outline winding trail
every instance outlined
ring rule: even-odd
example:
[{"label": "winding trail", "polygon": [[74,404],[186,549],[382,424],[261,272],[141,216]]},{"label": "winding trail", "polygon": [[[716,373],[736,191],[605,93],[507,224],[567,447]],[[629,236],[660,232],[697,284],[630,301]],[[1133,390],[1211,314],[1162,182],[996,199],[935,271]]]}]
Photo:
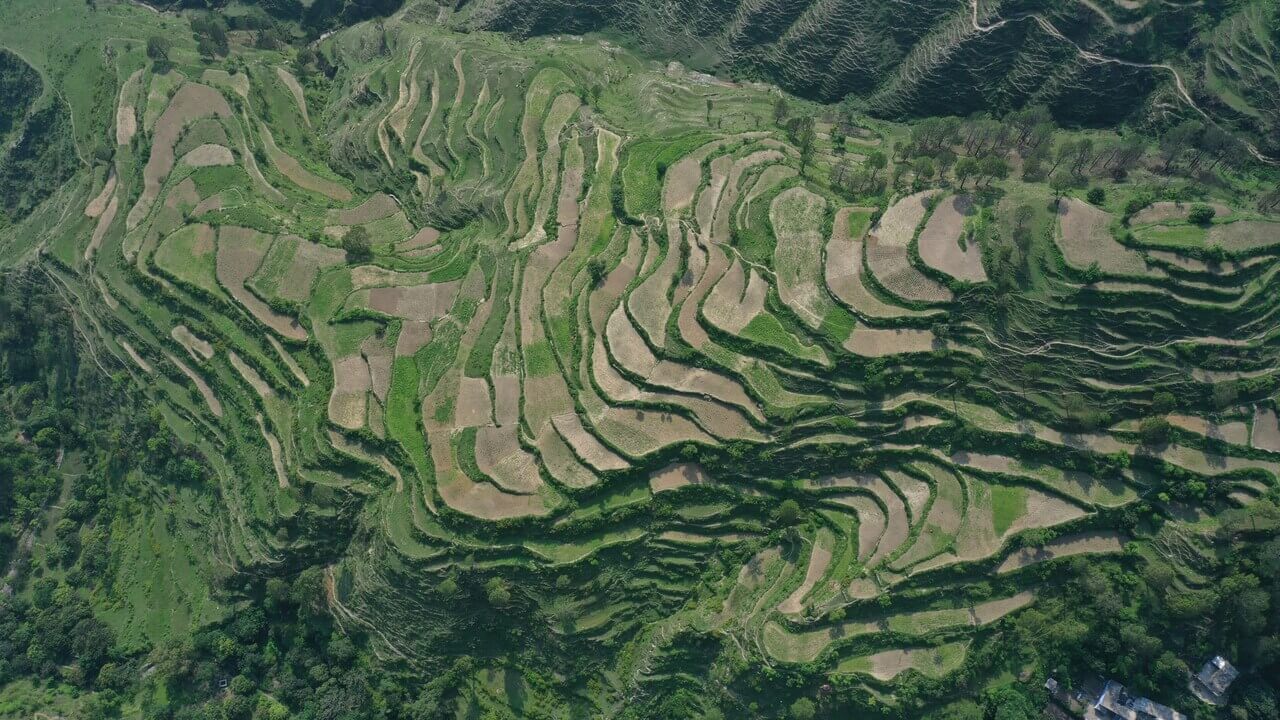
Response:
[{"label": "winding trail", "polygon": [[981,33],[989,33],[1011,23],[1029,19],[1033,20],[1050,35],[1066,43],[1076,50],[1080,57],[1095,64],[1113,64],[1136,68],[1165,70],[1172,75],[1177,92],[1185,103],[1214,126],[1229,134],[1245,146],[1252,156],[1262,163],[1275,166],[1280,165],[1280,159],[1270,157],[1261,152],[1255,145],[1224,128],[1207,112],[1198,106],[1188,91],[1181,75],[1173,66],[1163,63],[1140,63],[1107,56],[1081,48],[1077,43],[1066,36],[1050,22],[1037,13],[1002,19],[994,23],[985,25],[980,22],[978,16],[978,0],[968,0],[971,10],[971,21],[973,29]]}]

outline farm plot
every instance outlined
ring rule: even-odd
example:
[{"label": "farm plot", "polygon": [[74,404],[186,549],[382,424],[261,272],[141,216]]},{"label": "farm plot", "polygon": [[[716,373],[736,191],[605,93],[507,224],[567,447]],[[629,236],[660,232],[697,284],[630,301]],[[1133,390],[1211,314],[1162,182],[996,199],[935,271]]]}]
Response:
[{"label": "farm plot", "polygon": [[1259,449],[1280,453],[1280,421],[1274,409],[1258,406],[1255,410],[1251,439],[1252,446]]},{"label": "farm plot", "polygon": [[778,194],[770,205],[769,215],[776,237],[774,261],[778,279],[778,291],[783,303],[795,311],[802,321],[814,329],[820,328],[826,317],[836,309],[822,285],[822,232],[826,203],[825,199],[801,187],[795,187]]},{"label": "farm plot", "polygon": [[159,194],[163,183],[175,166],[174,147],[184,127],[198,118],[213,116],[224,118],[230,117],[232,112],[224,97],[216,90],[204,85],[189,83],[180,88],[169,105],[158,119],[153,133],[150,158],[143,170],[143,189],[137,201],[129,213],[126,220],[128,229],[136,228],[148,214]]},{"label": "farm plot", "polygon": [[986,273],[982,263],[981,251],[973,237],[966,237],[965,218],[972,213],[972,198],[965,195],[947,197],[940,201],[921,232],[918,241],[918,251],[924,263],[959,280],[975,283],[987,281]]},{"label": "farm plot", "polygon": [[272,243],[272,238],[247,228],[225,226],[219,229],[216,267],[217,277],[222,286],[259,321],[287,339],[301,341],[307,339],[309,333],[293,318],[279,313],[255,295],[244,284],[260,267]]},{"label": "farm plot", "polygon": [[259,124],[258,129],[269,160],[276,169],[286,178],[302,189],[321,195],[331,200],[344,203],[352,200],[352,194],[346,187],[334,181],[318,176],[303,166],[298,160],[277,147],[269,127],[264,124]]},{"label": "farm plot", "polygon": [[219,293],[215,272],[216,259],[215,232],[209,225],[198,224],[184,226],[164,238],[156,250],[154,260],[156,267],[178,280],[207,291],[215,295]]},{"label": "farm plot", "polygon": [[1059,537],[1038,548],[1023,548],[1016,551],[1004,560],[996,569],[997,574],[1009,573],[1035,563],[1044,562],[1058,558],[1082,554],[1118,553],[1123,551],[1123,539],[1115,532],[1085,532]]},{"label": "farm plot", "polygon": [[939,678],[962,666],[967,647],[967,643],[952,643],[930,648],[914,648],[890,650],[865,656],[844,659],[836,667],[836,674],[865,673],[884,683],[909,670],[914,670],[928,677]]},{"label": "farm plot", "polygon": [[1156,278],[1165,276],[1161,270],[1150,268],[1140,253],[1122,245],[1111,236],[1110,227],[1113,217],[1105,211],[1074,198],[1064,198],[1059,201],[1058,214],[1059,228],[1054,238],[1068,265],[1078,270],[1084,270],[1096,265],[1103,272],[1110,275],[1133,276]]}]

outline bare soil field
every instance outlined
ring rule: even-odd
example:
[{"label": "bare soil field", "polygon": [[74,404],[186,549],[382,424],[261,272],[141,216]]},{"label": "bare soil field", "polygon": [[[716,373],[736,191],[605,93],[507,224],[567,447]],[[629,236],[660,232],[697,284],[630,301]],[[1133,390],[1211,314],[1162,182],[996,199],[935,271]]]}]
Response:
[{"label": "bare soil field", "polygon": [[866,246],[866,266],[884,288],[890,293],[898,298],[909,301],[929,303],[939,303],[952,301],[953,297],[951,290],[925,275],[912,264],[908,247],[881,243],[875,235],[869,235]]},{"label": "bare soil field", "polygon": [[811,328],[819,328],[833,306],[822,287],[823,269],[823,243],[822,230],[827,204],[824,198],[801,187],[796,187],[777,194],[770,206],[770,220],[776,236],[774,260],[779,296],[784,304],[796,311],[797,315]]},{"label": "bare soil field", "polygon": [[680,463],[666,466],[649,477],[649,485],[652,492],[657,493],[677,489],[689,485],[699,485],[713,482],[700,465],[693,463]]},{"label": "bare soil field", "polygon": [[906,248],[911,242],[927,211],[929,201],[941,191],[925,190],[900,199],[887,209],[880,219],[868,232],[869,241],[882,246]]},{"label": "bare soil field", "polygon": [[180,324],[174,327],[171,332],[173,339],[178,342],[198,361],[211,359],[214,353],[213,346],[208,342],[198,337],[185,326]]},{"label": "bare soil field", "polygon": [[245,362],[239,355],[232,351],[227,352],[229,362],[246,383],[250,385],[263,401],[268,400],[274,396],[274,392],[270,386],[252,366]]},{"label": "bare soil field", "polygon": [[277,312],[245,287],[245,283],[259,267],[271,244],[272,239],[252,229],[225,226],[219,229],[216,270],[219,283],[259,321],[284,337],[293,340],[306,340],[309,334],[294,318]]},{"label": "bare soil field", "polygon": [[593,435],[584,428],[577,413],[567,413],[555,416],[552,420],[555,429],[572,449],[576,455],[597,471],[622,470],[631,467],[629,463],[604,445]]},{"label": "bare soil field", "polygon": [[1176,427],[1211,438],[1237,445],[1247,445],[1249,441],[1249,428],[1244,422],[1234,422],[1218,423],[1201,417],[1178,414],[1172,414],[1167,417],[1169,423]]},{"label": "bare soil field", "polygon": [[872,328],[859,324],[843,345],[846,350],[865,357],[881,357],[895,354],[932,352],[938,342],[936,336],[929,330],[905,328],[901,329],[886,329]]},{"label": "bare soil field", "polygon": [[1280,222],[1256,220],[1241,220],[1233,222],[1212,225],[1206,241],[1209,246],[1218,245],[1231,252],[1243,252],[1271,246],[1280,245]]},{"label": "bare soil field", "polygon": [[493,424],[492,405],[490,399],[488,383],[482,378],[462,377],[459,381],[457,400],[455,405],[454,426],[458,428],[473,427]]},{"label": "bare soil field", "polygon": [[[1131,218],[1131,225],[1139,225],[1152,224],[1176,220],[1186,220],[1188,214],[1195,203],[1181,203],[1166,201],[1158,201],[1142,209]],[[1230,208],[1220,203],[1207,203],[1216,210],[1215,218],[1220,219],[1231,216],[1232,212]]]},{"label": "bare soil field", "polygon": [[1280,421],[1274,409],[1258,406],[1255,410],[1251,441],[1254,448],[1280,453]]},{"label": "bare soil field", "polygon": [[336,224],[348,226],[363,225],[391,216],[400,211],[399,207],[391,196],[380,192],[372,195],[357,207],[330,211],[329,215]]},{"label": "bare soil field", "polygon": [[222,145],[207,143],[193,149],[181,158],[180,162],[195,168],[204,167],[233,165],[235,161],[234,155],[230,149]]},{"label": "bare soil field", "polygon": [[363,357],[357,354],[339,358],[333,363],[334,375],[334,386],[329,400],[328,411],[330,420],[340,427],[349,430],[357,430],[365,425],[367,397],[371,384],[369,369]]},{"label": "bare soil field", "polygon": [[799,614],[803,608],[803,600],[812,590],[826,572],[832,558],[832,546],[835,540],[830,531],[824,528],[819,530],[813,542],[804,579],[801,584],[785,599],[777,607],[778,611],[787,614]]},{"label": "bare soil field", "polygon": [[1074,198],[1062,198],[1058,206],[1059,231],[1055,237],[1068,265],[1083,271],[1096,263],[1102,271],[1109,274],[1151,277],[1163,277],[1163,272],[1149,267],[1140,253],[1122,245],[1111,236],[1109,228],[1113,217],[1105,211]]},{"label": "bare soil field", "polygon": [[196,387],[199,393],[210,410],[217,417],[222,417],[223,411],[221,403],[203,377],[172,355],[165,353],[165,357],[186,376]]},{"label": "bare soil field", "polygon": [[1123,551],[1123,542],[1121,537],[1113,532],[1092,531],[1059,537],[1040,548],[1023,548],[1014,552],[996,568],[996,573],[1002,574],[1014,571],[1035,563],[1079,554],[1116,553]]},{"label": "bare soil field", "polygon": [[258,127],[269,159],[279,172],[300,188],[322,195],[334,201],[345,203],[352,199],[352,194],[347,188],[336,182],[317,176],[302,166],[300,162],[277,147],[270,130],[265,124],[259,123]]},{"label": "bare soil field", "polygon": [[542,487],[543,482],[538,472],[536,458],[520,447],[517,436],[518,426],[510,425],[499,427],[488,426],[476,428],[475,455],[477,467],[505,491],[520,494],[532,494]]},{"label": "bare soil field", "polygon": [[273,466],[280,488],[289,488],[289,481],[284,465],[281,446],[277,438],[267,429],[261,414],[255,416],[260,432],[267,443],[270,451]]},{"label": "bare soil field", "polygon": [[969,239],[965,248],[961,248],[960,239],[965,230],[965,219],[972,211],[972,198],[966,195],[959,195],[943,199],[937,206],[919,235],[918,248],[921,259],[929,266],[963,281],[977,283],[986,281],[987,277],[983,266],[981,251],[975,240]]}]

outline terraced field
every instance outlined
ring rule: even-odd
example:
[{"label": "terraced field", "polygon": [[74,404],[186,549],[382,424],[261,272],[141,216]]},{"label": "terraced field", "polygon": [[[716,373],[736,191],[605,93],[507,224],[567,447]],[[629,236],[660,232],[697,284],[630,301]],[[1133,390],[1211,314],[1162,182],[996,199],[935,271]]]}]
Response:
[{"label": "terraced field", "polygon": [[[972,216],[992,198],[932,191],[892,193],[883,209],[860,206],[800,166],[798,149],[768,121],[775,95],[763,86],[703,82],[664,70],[596,38],[516,40],[449,33],[415,12],[333,33],[317,45],[339,70],[331,82],[291,74],[279,52],[237,46],[235,74],[206,69],[182,46],[164,72],[135,44],[113,42],[112,160],[84,168],[73,192],[79,205],[40,237],[50,274],[85,298],[85,329],[103,361],[154,388],[167,416],[191,430],[215,465],[224,502],[218,556],[242,572],[321,556],[328,565],[330,609],[344,626],[369,634],[381,654],[420,664],[515,630],[501,609],[473,610],[431,600],[445,578],[506,578],[519,604],[568,610],[519,631],[545,642],[615,654],[616,665],[588,679],[595,714],[611,714],[639,693],[663,694],[683,681],[664,660],[685,636],[714,637],[743,661],[812,670],[879,687],[904,673],[940,677],[961,666],[973,638],[1035,602],[1045,566],[1073,555],[1120,552],[1119,516],[1141,497],[1225,507],[1246,506],[1278,481],[1280,433],[1276,428],[1280,241],[1239,230],[1243,268],[1229,275],[1197,264],[1181,243],[1160,243],[1159,256],[1121,241],[1109,210],[1063,198],[1038,244],[1036,286],[1028,295],[997,294]],[[1138,431],[1155,391],[1170,391],[1184,404],[1167,441],[1153,446]],[[368,255],[342,249],[355,231],[371,239]],[[1189,414],[1228,395],[1209,420]],[[1008,182],[1051,203],[1047,187]],[[148,12],[122,5],[109,12],[136,20]],[[893,126],[868,123],[867,134],[888,136]]]}]

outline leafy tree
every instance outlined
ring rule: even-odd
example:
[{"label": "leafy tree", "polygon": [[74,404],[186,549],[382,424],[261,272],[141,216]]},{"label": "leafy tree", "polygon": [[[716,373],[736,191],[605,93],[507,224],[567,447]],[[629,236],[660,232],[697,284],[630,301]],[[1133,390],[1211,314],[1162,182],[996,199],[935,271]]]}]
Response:
[{"label": "leafy tree", "polygon": [[154,35],[149,37],[147,41],[146,52],[147,56],[152,60],[158,63],[168,62],[172,44],[170,40],[164,36]]},{"label": "leafy tree", "polygon": [[988,186],[992,180],[1002,180],[1008,177],[1009,171],[1008,161],[1003,156],[997,155],[989,155],[979,160],[979,168],[981,175],[987,178]]},{"label": "leafy tree", "polygon": [[790,114],[790,108],[784,97],[779,96],[776,101],[773,108],[773,118],[775,125],[782,126]]},{"label": "leafy tree", "polygon": [[808,698],[802,698],[795,701],[790,707],[790,717],[796,720],[812,720],[816,715],[816,709],[813,701]]},{"label": "leafy tree", "polygon": [[977,174],[979,169],[978,161],[973,158],[965,156],[959,159],[954,166],[953,171],[961,189],[963,189],[968,178]]},{"label": "leafy tree", "polygon": [[1170,423],[1164,417],[1151,417],[1143,420],[1140,425],[1139,430],[1139,434],[1145,444],[1150,445],[1158,445],[1163,443],[1168,439],[1171,429]]},{"label": "leafy tree", "polygon": [[489,580],[485,585],[486,595],[491,605],[500,608],[508,606],[511,603],[512,597],[510,590],[505,580],[499,577],[496,577]]},{"label": "leafy tree", "polygon": [[1089,203],[1096,206],[1102,205],[1106,199],[1106,191],[1101,187],[1093,187],[1088,192],[1086,197]]},{"label": "leafy tree", "polygon": [[593,287],[599,287],[607,275],[607,271],[605,261],[599,257],[594,257],[587,263],[587,271]]},{"label": "leafy tree", "polygon": [[1209,205],[1203,204],[1196,204],[1190,210],[1188,216],[1188,221],[1197,225],[1207,225],[1211,223],[1216,214],[1215,208]]},{"label": "leafy tree", "polygon": [[800,510],[799,504],[793,499],[786,499],[778,507],[776,511],[776,517],[780,526],[790,526],[795,524],[799,518]]},{"label": "leafy tree", "polygon": [[370,234],[364,226],[354,226],[347,231],[342,240],[342,247],[350,259],[356,261],[367,260],[372,257],[372,240]]},{"label": "leafy tree", "polygon": [[1071,177],[1064,173],[1051,175],[1049,185],[1055,196],[1055,203],[1060,202],[1061,199],[1072,186],[1073,184]]},{"label": "leafy tree", "polygon": [[878,150],[874,150],[867,154],[866,162],[866,166],[871,172],[871,176],[872,182],[875,182],[879,172],[883,170],[887,165],[887,158],[884,152]]}]

